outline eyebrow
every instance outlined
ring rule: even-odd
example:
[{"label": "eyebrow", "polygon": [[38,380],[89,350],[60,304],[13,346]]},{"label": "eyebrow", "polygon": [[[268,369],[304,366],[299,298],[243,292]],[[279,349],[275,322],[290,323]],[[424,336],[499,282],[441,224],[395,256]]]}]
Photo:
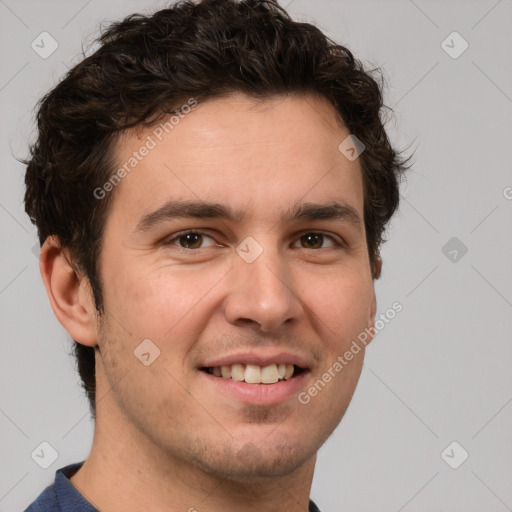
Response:
[{"label": "eyebrow", "polygon": [[[156,210],[144,215],[138,222],[134,232],[146,232],[162,222],[176,218],[195,218],[202,219],[207,218],[224,219],[236,223],[242,221],[245,217],[245,213],[224,204],[200,201],[174,201],[170,200]],[[334,201],[326,204],[316,203],[304,203],[293,206],[285,212],[280,222],[283,223],[295,221],[334,220],[340,220],[348,222],[358,229],[362,226],[362,221],[357,211],[347,203]]]}]

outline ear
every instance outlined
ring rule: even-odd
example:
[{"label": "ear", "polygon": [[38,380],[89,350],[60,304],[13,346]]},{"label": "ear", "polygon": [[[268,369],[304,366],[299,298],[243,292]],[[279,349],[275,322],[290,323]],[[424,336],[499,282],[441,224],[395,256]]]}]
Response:
[{"label": "ear", "polygon": [[373,338],[374,334],[376,309],[377,309],[377,304],[375,291],[373,291],[372,301],[370,315],[368,319],[368,323],[367,326],[368,330],[371,334],[370,342]]},{"label": "ear", "polygon": [[373,273],[373,279],[379,279],[381,275],[382,267],[382,261],[381,256],[377,254],[374,258],[372,267]]},{"label": "ear", "polygon": [[89,281],[86,277],[78,274],[72,266],[72,260],[69,250],[62,247],[57,237],[51,236],[45,240],[40,253],[40,270],[50,303],[56,317],[62,325],[75,341],[88,346],[96,346],[98,341],[97,332],[96,311]]},{"label": "ear", "polygon": [[[370,307],[370,315],[368,319],[367,329],[367,333],[369,333],[368,341],[364,344],[367,345],[373,340],[375,333],[375,317],[377,309],[377,303],[375,291],[373,286],[371,309]],[[374,260],[374,274],[373,279],[377,279],[380,277],[382,266],[382,260],[380,256],[376,256]]]}]

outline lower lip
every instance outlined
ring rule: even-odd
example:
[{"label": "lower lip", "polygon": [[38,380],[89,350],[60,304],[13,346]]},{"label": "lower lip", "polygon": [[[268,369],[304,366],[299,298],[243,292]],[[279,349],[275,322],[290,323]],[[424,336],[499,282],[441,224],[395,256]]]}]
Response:
[{"label": "lower lip", "polygon": [[309,372],[305,371],[296,376],[284,381],[280,381],[273,384],[251,384],[230,379],[215,376],[200,370],[204,378],[208,379],[208,382],[217,387],[221,393],[234,397],[239,401],[245,404],[252,405],[275,405],[297,395],[304,386],[304,379]]}]

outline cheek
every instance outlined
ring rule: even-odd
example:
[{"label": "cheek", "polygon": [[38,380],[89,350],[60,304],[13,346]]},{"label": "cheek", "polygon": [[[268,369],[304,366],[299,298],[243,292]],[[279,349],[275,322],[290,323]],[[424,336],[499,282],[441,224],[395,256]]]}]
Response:
[{"label": "cheek", "polygon": [[161,265],[159,267],[147,268],[141,265],[131,270],[126,268],[112,279],[110,302],[118,316],[128,330],[138,337],[159,340],[162,344],[169,338],[191,339],[193,335],[207,320],[208,304],[215,295],[215,286],[220,283],[226,271],[222,269],[199,270],[196,268]]},{"label": "cheek", "polygon": [[170,266],[158,269],[135,269],[131,270],[125,269],[116,276],[112,276],[109,286],[109,302],[132,329],[140,333],[141,329],[150,329],[143,335],[159,337],[165,334],[192,311],[211,286],[208,278],[198,280],[197,273],[184,273]]},{"label": "cheek", "polygon": [[366,277],[357,275],[349,279],[344,277],[324,279],[317,285],[306,288],[308,292],[305,296],[308,305],[314,314],[313,319],[317,319],[317,326],[323,334],[322,338],[330,342],[334,348],[341,349],[367,327],[371,313],[373,297],[373,285]]}]

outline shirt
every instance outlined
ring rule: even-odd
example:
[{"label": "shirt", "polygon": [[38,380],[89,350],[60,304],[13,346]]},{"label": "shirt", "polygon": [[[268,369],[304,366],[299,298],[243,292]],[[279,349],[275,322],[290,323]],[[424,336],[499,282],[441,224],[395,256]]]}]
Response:
[{"label": "shirt", "polygon": [[[54,483],[48,486],[24,512],[100,512],[88,502],[73,485],[69,479],[79,470],[84,461],[72,464],[56,470]],[[309,506],[309,512],[320,512],[316,505],[310,499]]]}]

